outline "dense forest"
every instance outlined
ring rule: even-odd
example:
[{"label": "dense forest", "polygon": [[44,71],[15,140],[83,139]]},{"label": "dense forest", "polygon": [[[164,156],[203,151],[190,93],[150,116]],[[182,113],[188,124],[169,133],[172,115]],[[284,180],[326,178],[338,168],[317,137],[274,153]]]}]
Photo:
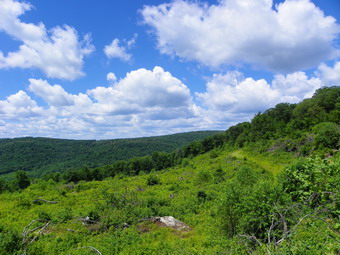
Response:
[{"label": "dense forest", "polygon": [[197,131],[163,136],[128,139],[102,140],[72,140],[28,137],[24,138],[8,139],[0,139],[0,175],[20,170],[28,171],[31,177],[38,177],[49,172],[62,172],[69,169],[85,167],[94,167],[106,165],[118,160],[125,160],[134,157],[139,157],[149,155],[153,152],[171,152],[190,143],[220,132],[217,131]]},{"label": "dense forest", "polygon": [[[231,127],[222,134],[217,134],[189,144],[172,152],[154,152],[149,155],[116,161],[109,164],[94,167],[82,165],[61,174],[57,173],[47,174],[38,179],[30,179],[25,171],[17,171],[13,181],[0,181],[0,254],[240,254],[340,254],[340,206],[339,199],[340,177],[340,87],[328,87],[317,90],[312,98],[306,99],[298,104],[279,104],[265,112],[256,114],[252,120]],[[165,224],[166,216],[171,216],[180,221],[169,225]]]}]

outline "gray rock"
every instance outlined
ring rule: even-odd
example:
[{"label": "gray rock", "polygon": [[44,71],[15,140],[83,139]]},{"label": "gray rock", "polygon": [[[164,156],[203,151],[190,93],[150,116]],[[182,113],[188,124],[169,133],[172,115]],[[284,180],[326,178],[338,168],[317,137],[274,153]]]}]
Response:
[{"label": "gray rock", "polygon": [[172,216],[164,216],[162,217],[153,217],[149,220],[156,223],[161,226],[165,227],[169,227],[177,230],[186,231],[190,231],[191,229],[188,225],[183,222],[176,219]]}]

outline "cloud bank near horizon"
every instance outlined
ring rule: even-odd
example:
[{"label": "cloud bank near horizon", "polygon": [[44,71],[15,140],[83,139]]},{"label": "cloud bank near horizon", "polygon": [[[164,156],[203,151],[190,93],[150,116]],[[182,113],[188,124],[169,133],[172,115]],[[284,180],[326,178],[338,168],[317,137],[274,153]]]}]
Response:
[{"label": "cloud bank near horizon", "polygon": [[[316,89],[329,85],[335,79],[339,81],[338,69],[339,61],[332,68],[322,64],[314,77],[309,77],[303,72],[297,72],[284,75],[276,75],[271,83],[263,79],[256,80],[241,73],[233,71],[222,74],[215,74],[206,84],[206,91],[199,93],[190,91],[189,87],[161,67],[157,66],[150,70],[142,68],[128,73],[122,79],[117,79],[113,73],[109,73],[109,77],[114,77],[107,86],[98,86],[78,94],[70,94],[60,84],[51,85],[46,80],[38,79],[29,79],[28,89],[9,96],[4,100],[0,100],[0,131],[8,137],[25,136],[33,135],[31,130],[35,130],[34,136],[44,136],[69,138],[98,139],[144,136],[165,134],[185,131],[211,129],[225,129],[230,125],[249,120],[259,111],[263,111],[282,102],[295,103],[312,96]],[[40,98],[40,103],[32,98]]]}]

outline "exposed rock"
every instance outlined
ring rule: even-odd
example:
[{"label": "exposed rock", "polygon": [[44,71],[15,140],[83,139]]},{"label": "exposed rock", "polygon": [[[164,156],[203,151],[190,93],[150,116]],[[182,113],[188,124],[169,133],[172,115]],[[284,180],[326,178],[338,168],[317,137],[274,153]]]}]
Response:
[{"label": "exposed rock", "polygon": [[181,221],[180,221],[176,219],[172,216],[165,216],[161,217],[153,217],[148,220],[154,222],[160,226],[165,227],[169,227],[177,230],[186,231],[190,231],[191,229],[190,227]]},{"label": "exposed rock", "polygon": [[122,228],[125,229],[130,227],[131,226],[127,223],[125,221],[122,225]]},{"label": "exposed rock", "polygon": [[141,187],[137,187],[136,191],[144,191],[144,188]]}]

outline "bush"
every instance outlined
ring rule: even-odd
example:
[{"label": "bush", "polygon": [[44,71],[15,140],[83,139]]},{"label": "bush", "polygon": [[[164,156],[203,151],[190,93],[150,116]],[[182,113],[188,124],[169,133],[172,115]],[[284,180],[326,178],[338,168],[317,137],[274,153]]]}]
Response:
[{"label": "bush", "polygon": [[21,247],[21,238],[19,234],[12,230],[4,228],[5,227],[0,226],[0,255],[17,254]]},{"label": "bush", "polygon": [[309,200],[311,196],[318,197],[319,202],[323,199],[329,194],[333,192],[337,193],[340,187],[340,164],[339,160],[325,160],[318,158],[309,158],[307,159],[301,160],[286,169],[283,173],[281,177],[281,182],[283,186],[284,191],[292,196],[292,199],[297,202],[303,202]]},{"label": "bush", "polygon": [[147,184],[148,186],[152,186],[155,185],[160,184],[160,178],[158,176],[154,175],[150,175],[147,180]]},{"label": "bush", "polygon": [[336,124],[331,122],[324,122],[317,125],[313,128],[314,133],[316,134],[315,141],[317,148],[326,148],[335,149],[339,147],[340,135],[340,129],[339,125]]},{"label": "bush", "polygon": [[197,198],[199,202],[204,202],[207,198],[207,194],[203,191],[201,190],[197,192]]},{"label": "bush", "polygon": [[209,183],[211,181],[212,177],[210,173],[211,172],[209,172],[205,170],[204,171],[200,171],[197,176],[196,182],[198,183],[196,184],[202,184]]},{"label": "bush", "polygon": [[26,172],[20,170],[15,173],[15,179],[16,177],[15,182],[16,186],[20,189],[25,189],[30,185],[30,181],[27,175],[26,176]]}]

